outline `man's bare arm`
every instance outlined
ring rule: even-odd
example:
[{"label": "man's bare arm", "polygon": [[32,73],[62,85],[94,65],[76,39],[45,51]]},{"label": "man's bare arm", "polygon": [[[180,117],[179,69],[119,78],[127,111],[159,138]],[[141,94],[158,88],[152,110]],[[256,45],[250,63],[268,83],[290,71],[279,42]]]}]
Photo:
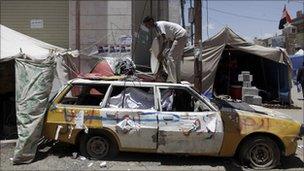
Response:
[{"label": "man's bare arm", "polygon": [[166,39],[165,34],[161,34],[161,36],[158,36],[159,44],[160,45],[159,54],[158,53],[157,57],[160,62],[164,57],[163,58],[162,53],[165,48],[166,43]]}]

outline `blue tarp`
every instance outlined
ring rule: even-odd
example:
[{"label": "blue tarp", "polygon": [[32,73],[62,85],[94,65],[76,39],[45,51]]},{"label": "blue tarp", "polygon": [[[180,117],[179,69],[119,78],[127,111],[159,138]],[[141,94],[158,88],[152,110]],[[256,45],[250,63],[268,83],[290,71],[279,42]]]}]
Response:
[{"label": "blue tarp", "polygon": [[294,56],[290,56],[290,58],[292,62],[293,68],[292,73],[292,77],[295,81],[296,79],[296,77],[298,69],[303,65],[304,59],[304,55],[292,55]]}]

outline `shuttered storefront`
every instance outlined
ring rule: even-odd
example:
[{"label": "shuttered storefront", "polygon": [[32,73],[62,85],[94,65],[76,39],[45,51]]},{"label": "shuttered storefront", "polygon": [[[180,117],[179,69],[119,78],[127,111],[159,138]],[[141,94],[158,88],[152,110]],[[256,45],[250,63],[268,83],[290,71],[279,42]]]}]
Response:
[{"label": "shuttered storefront", "polygon": [[69,2],[66,0],[49,0],[39,1],[19,0],[21,1],[13,0],[1,0],[1,24],[20,32],[51,44],[65,48],[68,48],[69,44]]}]

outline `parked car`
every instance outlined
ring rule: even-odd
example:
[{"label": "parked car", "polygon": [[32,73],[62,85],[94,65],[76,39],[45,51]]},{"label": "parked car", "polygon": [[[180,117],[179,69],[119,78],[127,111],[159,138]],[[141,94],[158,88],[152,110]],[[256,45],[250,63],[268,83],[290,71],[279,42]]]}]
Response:
[{"label": "parked car", "polygon": [[73,79],[58,94],[53,100],[48,110],[43,133],[46,138],[78,145],[81,154],[88,157],[100,159],[107,157],[114,157],[120,151],[144,152],[174,154],[202,155],[213,156],[223,156],[228,157],[238,155],[242,163],[255,168],[263,168],[267,169],[276,167],[279,163],[282,156],[288,156],[296,153],[297,141],[304,135],[304,126],[285,115],[272,110],[257,106],[221,100],[210,101],[193,90],[190,85],[184,84],[159,83],[153,82],[88,80],[89,79]]}]

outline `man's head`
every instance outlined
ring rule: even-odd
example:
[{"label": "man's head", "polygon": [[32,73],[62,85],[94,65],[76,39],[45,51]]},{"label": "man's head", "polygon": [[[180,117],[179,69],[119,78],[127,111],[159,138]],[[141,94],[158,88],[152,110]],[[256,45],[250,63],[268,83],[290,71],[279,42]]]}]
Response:
[{"label": "man's head", "polygon": [[148,16],[146,16],[143,20],[143,24],[149,29],[153,28],[155,26],[154,19],[152,17]]}]

